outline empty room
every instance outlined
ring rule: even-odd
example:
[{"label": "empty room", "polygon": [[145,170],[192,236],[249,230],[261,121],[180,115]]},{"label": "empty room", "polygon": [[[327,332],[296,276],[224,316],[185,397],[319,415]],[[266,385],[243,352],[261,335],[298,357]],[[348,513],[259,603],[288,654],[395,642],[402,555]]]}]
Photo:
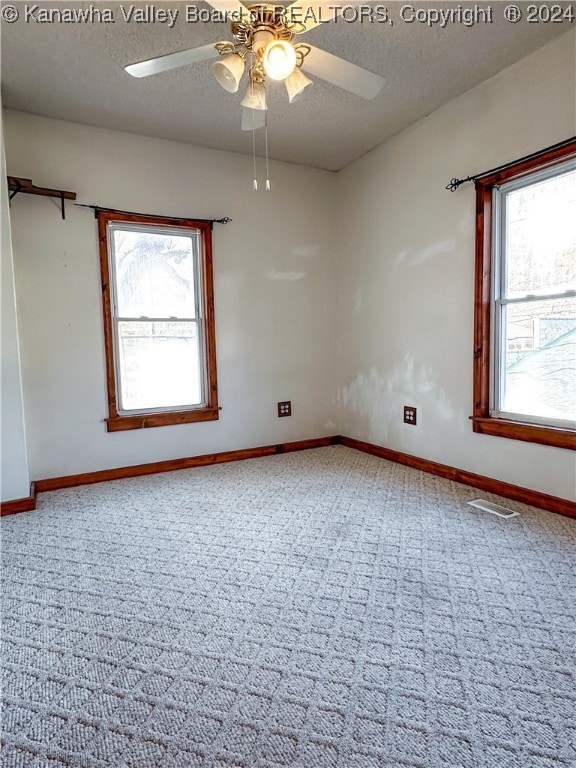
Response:
[{"label": "empty room", "polygon": [[236,0],[154,2],[1,0],[1,367],[2,767],[28,768],[573,768],[576,763],[576,9],[574,2],[281,2],[274,5]]}]

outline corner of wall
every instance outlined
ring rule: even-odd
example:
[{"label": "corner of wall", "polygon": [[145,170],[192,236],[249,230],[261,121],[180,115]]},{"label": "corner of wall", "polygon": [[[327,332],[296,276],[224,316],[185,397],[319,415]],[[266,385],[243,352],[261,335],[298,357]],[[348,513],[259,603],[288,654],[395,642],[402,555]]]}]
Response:
[{"label": "corner of wall", "polygon": [[0,189],[1,245],[1,335],[2,357],[1,382],[1,423],[2,427],[0,460],[1,500],[5,501],[27,498],[30,493],[30,481],[25,430],[23,397],[15,287],[10,223],[9,200],[5,181],[6,173],[2,112],[2,107],[0,102]]}]

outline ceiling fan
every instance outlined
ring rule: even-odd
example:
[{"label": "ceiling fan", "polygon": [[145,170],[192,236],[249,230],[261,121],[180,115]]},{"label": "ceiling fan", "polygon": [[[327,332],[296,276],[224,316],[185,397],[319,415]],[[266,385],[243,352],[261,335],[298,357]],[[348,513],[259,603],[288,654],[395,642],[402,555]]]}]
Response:
[{"label": "ceiling fan", "polygon": [[259,3],[245,6],[238,0],[208,0],[209,4],[231,22],[232,41],[222,41],[165,55],[124,67],[130,75],[141,78],[213,58],[222,57],[214,65],[214,73],[219,84],[230,93],[237,92],[247,64],[249,78],[248,87],[243,100],[242,130],[250,130],[266,126],[266,78],[284,82],[290,104],[300,98],[305,90],[312,82],[302,70],[366,99],[372,99],[379,93],[384,83],[383,78],[317,47],[303,43],[294,42],[294,38],[327,21],[335,19],[350,3],[345,6],[331,1],[309,3],[295,2],[287,6]]}]

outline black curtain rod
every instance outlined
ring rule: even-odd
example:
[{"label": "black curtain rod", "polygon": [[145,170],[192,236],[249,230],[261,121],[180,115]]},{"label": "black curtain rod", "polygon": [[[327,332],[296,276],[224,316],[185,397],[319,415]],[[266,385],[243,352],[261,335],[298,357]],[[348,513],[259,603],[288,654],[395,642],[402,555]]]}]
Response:
[{"label": "black curtain rod", "polygon": [[[142,214],[129,211],[108,208],[95,205],[83,204],[74,203],[77,206],[92,209],[96,219],[99,211],[113,212],[152,218],[187,218],[185,217],[158,217],[152,214]],[[227,224],[233,220],[229,217],[225,217],[217,219],[199,219],[194,216],[194,220],[198,221],[222,224]]]},{"label": "black curtain rod", "polygon": [[495,172],[503,170],[519,163],[533,159],[544,153],[567,145],[575,141],[576,137],[570,138],[516,160],[504,164],[478,174],[464,178],[465,179],[452,178],[448,185],[444,189],[454,192],[463,184],[472,181],[476,181]]}]

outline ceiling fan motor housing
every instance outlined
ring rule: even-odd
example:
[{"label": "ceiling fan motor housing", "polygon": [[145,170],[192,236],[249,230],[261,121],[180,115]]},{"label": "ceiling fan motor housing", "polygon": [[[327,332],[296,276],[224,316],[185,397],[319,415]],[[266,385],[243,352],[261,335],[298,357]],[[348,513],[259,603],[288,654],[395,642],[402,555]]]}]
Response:
[{"label": "ceiling fan motor housing", "polygon": [[232,34],[238,43],[252,50],[256,53],[273,39],[290,40],[293,35],[292,31],[287,27],[283,9],[277,6],[269,4],[259,4],[248,7],[249,21],[232,22],[231,27]]}]

